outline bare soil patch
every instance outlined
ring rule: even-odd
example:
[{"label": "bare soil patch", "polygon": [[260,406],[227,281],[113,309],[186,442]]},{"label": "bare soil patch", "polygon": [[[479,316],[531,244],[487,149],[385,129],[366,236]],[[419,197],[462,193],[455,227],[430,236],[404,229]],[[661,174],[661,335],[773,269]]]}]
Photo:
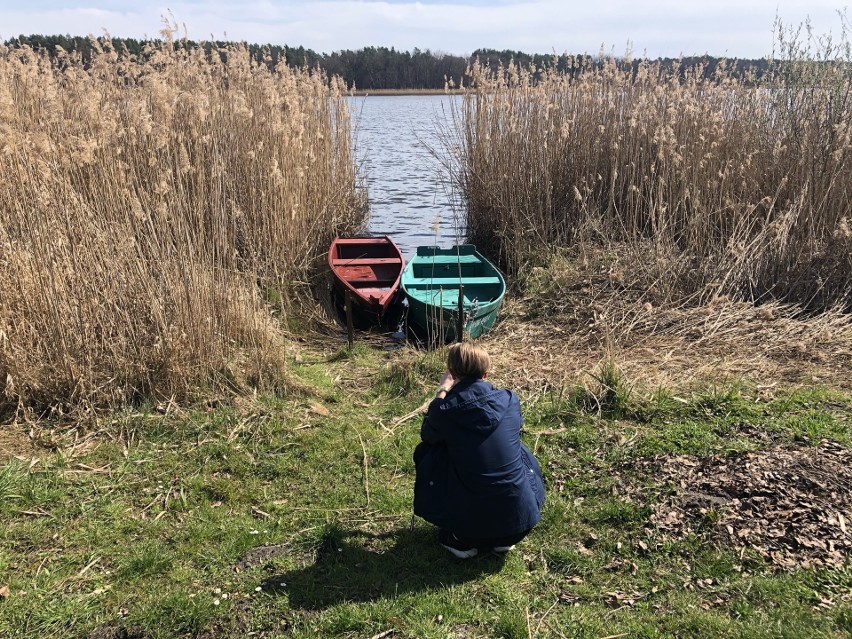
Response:
[{"label": "bare soil patch", "polygon": [[0,425],[0,462],[5,461],[12,457],[29,458],[36,454],[37,450],[24,427],[16,424],[9,425]]},{"label": "bare soil patch", "polygon": [[666,537],[679,538],[695,533],[731,545],[742,552],[751,548],[780,569],[819,566],[843,566],[852,556],[852,450],[835,442],[821,441],[818,445],[795,448],[779,447],[727,456],[716,455],[704,458],[676,456],[639,463],[660,482],[655,487],[674,486],[674,492],[665,496],[654,506],[651,521]]},{"label": "bare soil patch", "polygon": [[268,562],[282,556],[291,554],[292,550],[288,545],[269,545],[256,547],[248,551],[235,565],[235,572],[242,572],[262,566]]},{"label": "bare soil patch", "polygon": [[123,628],[125,627],[103,626],[99,626],[90,632],[87,639],[146,639],[146,634],[143,629],[137,627]]}]

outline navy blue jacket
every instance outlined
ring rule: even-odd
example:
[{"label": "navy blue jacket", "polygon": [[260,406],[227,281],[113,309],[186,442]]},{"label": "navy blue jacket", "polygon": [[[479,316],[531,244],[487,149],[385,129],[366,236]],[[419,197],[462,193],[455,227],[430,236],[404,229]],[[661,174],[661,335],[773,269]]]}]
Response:
[{"label": "navy blue jacket", "polygon": [[446,398],[432,400],[421,428],[421,443],[415,451],[416,476],[414,492],[414,513],[428,521],[461,537],[476,538],[493,538],[509,536],[529,530],[538,522],[545,497],[540,465],[519,439],[523,422],[519,400],[513,391],[498,389],[484,380],[465,379],[456,383]]}]

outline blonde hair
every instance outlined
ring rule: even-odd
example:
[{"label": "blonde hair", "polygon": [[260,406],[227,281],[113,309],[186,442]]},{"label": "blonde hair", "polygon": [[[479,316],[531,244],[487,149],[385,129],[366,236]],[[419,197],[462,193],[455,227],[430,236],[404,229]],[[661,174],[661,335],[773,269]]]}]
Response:
[{"label": "blonde hair", "polygon": [[491,360],[485,349],[471,342],[462,342],[451,345],[448,352],[447,365],[449,371],[455,379],[470,378],[480,379],[485,377],[491,367]]}]

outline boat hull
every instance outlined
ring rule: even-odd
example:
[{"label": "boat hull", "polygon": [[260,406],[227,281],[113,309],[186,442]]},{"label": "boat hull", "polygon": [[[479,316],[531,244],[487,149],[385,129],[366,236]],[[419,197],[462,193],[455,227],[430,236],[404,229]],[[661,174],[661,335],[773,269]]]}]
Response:
[{"label": "boat hull", "polygon": [[419,247],[416,256],[411,259],[403,272],[401,286],[408,299],[409,307],[408,316],[409,324],[416,336],[431,343],[451,342],[459,338],[459,298],[461,294],[462,315],[464,320],[463,338],[477,338],[492,327],[505,294],[505,281],[499,270],[470,245],[460,245],[447,249],[432,247]]},{"label": "boat hull", "polygon": [[354,319],[360,324],[375,323],[380,321],[398,293],[401,275],[405,262],[399,249],[388,236],[376,237],[337,238],[332,242],[329,252],[328,262],[332,273],[335,297],[339,305],[343,306],[347,291],[352,301]]}]

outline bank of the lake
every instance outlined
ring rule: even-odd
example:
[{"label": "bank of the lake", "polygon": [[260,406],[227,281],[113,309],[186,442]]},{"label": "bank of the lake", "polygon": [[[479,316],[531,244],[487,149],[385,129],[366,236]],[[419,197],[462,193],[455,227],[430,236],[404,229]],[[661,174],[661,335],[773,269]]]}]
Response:
[{"label": "bank of the lake", "polygon": [[351,95],[358,97],[375,96],[424,96],[447,95],[453,95],[458,92],[444,89],[356,89],[351,91]]}]

